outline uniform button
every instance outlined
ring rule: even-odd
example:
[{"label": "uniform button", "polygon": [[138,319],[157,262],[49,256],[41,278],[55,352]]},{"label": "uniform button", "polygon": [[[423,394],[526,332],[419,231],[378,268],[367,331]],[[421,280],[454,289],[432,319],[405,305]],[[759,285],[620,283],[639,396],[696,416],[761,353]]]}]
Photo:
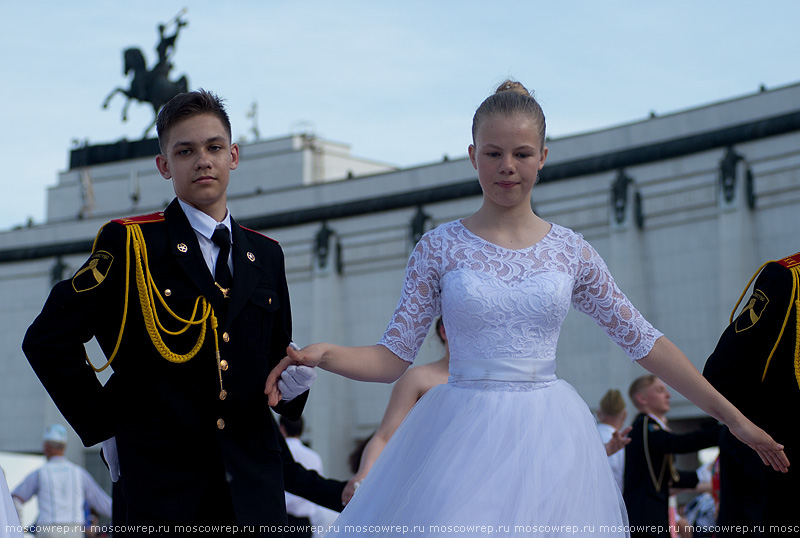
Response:
[{"label": "uniform button", "polygon": [[222,430],[225,426],[225,421],[221,418],[217,420],[217,425],[218,429]]},{"label": "uniform button", "polygon": [[230,337],[228,333],[226,332],[224,332],[222,336],[223,341],[226,343],[227,343],[230,341]]},{"label": "uniform button", "polygon": [[221,400],[225,400],[227,396],[227,391],[225,390],[221,390],[219,394],[219,399]]},{"label": "uniform button", "polygon": [[228,367],[228,364],[226,360],[221,360],[220,363],[220,369],[224,371],[227,371]]},{"label": "uniform button", "polygon": [[172,293],[170,289],[166,289],[164,293],[167,297],[171,296]]},{"label": "uniform button", "polygon": [[272,298],[268,298],[268,303],[270,306],[272,302]]}]

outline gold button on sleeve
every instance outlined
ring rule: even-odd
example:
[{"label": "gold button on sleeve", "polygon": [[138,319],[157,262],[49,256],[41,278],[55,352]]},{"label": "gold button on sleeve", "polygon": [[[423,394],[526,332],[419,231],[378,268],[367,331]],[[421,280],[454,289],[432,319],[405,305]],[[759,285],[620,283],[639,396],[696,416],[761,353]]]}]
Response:
[{"label": "gold button on sleeve", "polygon": [[227,343],[230,341],[230,337],[228,333],[226,332],[224,332],[222,336],[223,341],[226,343]]},{"label": "gold button on sleeve", "polygon": [[217,428],[221,430],[224,429],[225,425],[225,421],[221,418],[217,420]]}]

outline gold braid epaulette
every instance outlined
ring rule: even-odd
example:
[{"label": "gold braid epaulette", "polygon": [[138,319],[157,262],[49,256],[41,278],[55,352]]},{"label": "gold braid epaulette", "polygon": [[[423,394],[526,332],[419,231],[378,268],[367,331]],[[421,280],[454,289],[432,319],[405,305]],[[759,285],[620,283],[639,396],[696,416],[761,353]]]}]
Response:
[{"label": "gold braid epaulette", "polygon": [[730,317],[730,323],[732,323],[737,309],[742,300],[753,282],[768,263],[777,263],[788,269],[791,273],[792,277],[792,289],[788,308],[777,339],[767,359],[761,380],[764,381],[768,369],[772,358],[782,338],[793,309],[795,313],[795,335],[794,358],[793,362],[795,378],[800,389],[800,253],[778,260],[771,260],[763,264],[756,272],[748,283],[733,310]]},{"label": "gold braid epaulette", "polygon": [[[146,328],[152,342],[163,358],[174,363],[184,363],[193,358],[203,346],[207,332],[206,321],[210,321],[216,347],[217,357],[219,357],[219,345],[217,335],[218,321],[212,308],[203,295],[197,297],[190,320],[186,320],[177,315],[167,304],[156,286],[149,269],[146,243],[139,222],[153,222],[157,220],[133,221],[132,219],[125,222],[117,221],[126,226],[126,267],[125,296],[121,326],[115,348],[105,365],[98,369],[87,360],[96,372],[100,372],[107,368],[115,358],[120,346],[124,332],[127,317],[130,286],[130,272],[131,258],[133,257],[137,290]],[[178,335],[184,333],[190,326],[200,325],[200,333],[194,346],[187,354],[178,354],[170,350],[160,334],[159,329],[169,335]],[[185,325],[179,331],[171,331],[165,328],[159,319],[156,307],[156,298],[172,318]]]}]

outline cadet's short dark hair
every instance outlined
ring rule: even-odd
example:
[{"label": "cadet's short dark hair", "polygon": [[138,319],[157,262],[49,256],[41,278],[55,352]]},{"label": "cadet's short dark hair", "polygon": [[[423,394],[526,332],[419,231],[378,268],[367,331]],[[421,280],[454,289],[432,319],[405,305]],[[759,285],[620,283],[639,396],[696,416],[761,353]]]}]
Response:
[{"label": "cadet's short dark hair", "polygon": [[200,89],[196,91],[178,94],[165,104],[159,112],[156,124],[160,149],[163,154],[166,149],[165,145],[171,128],[181,120],[200,114],[209,113],[219,118],[227,132],[229,139],[232,138],[230,120],[223,104],[223,100],[211,92]]}]

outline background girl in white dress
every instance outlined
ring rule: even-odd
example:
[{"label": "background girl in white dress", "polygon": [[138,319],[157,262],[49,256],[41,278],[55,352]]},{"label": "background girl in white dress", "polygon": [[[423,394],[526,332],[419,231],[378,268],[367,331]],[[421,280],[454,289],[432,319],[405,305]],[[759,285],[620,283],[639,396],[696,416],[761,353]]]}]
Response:
[{"label": "background girl in white dress", "polygon": [[8,487],[3,469],[0,467],[0,538],[22,538],[23,534],[22,529],[15,505],[13,501]]},{"label": "background girl in white dress", "polygon": [[408,414],[328,536],[391,536],[400,534],[482,536],[570,535],[627,536],[627,515],[592,416],[585,403],[568,383],[555,377],[555,353],[559,330],[570,305],[592,317],[627,354],[712,416],[728,425],[733,434],[756,450],[766,464],[785,472],[788,464],[782,447],[714,390],[681,351],[641,316],[613,281],[603,260],[581,235],[540,218],[532,211],[531,193],[547,157],[544,114],[535,100],[520,83],[507,81],[475,112],[469,156],[483,191],[483,205],[474,215],[443,225],[425,234],[410,257],[400,302],[379,345],[347,347],[319,342],[289,354],[268,379],[266,389],[272,405],[281,398],[275,383],[281,371],[290,364],[316,366],[356,380],[392,382],[399,378],[414,358],[436,315],[444,316],[450,350],[450,382],[432,388]]}]

